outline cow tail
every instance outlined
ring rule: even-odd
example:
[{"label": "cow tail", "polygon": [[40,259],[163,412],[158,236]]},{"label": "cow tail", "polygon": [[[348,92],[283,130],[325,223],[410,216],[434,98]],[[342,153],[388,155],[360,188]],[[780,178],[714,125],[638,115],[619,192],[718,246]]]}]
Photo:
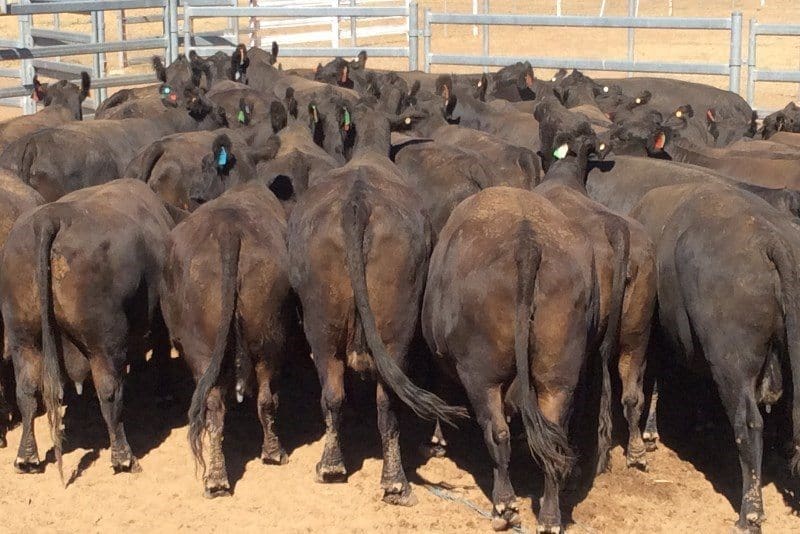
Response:
[{"label": "cow tail", "polygon": [[37,156],[37,145],[36,140],[38,136],[34,135],[29,135],[21,152],[19,168],[19,175],[23,182],[30,185],[30,171]]},{"label": "cow tail", "polygon": [[800,476],[800,280],[794,261],[783,243],[776,239],[769,248],[768,255],[776,267],[781,283],[780,295],[783,311],[789,360],[793,383],[792,416],[793,453],[790,463],[792,473],[796,476]]},{"label": "cow tail", "polygon": [[613,269],[610,307],[609,305],[607,326],[600,348],[602,372],[602,387],[598,427],[598,456],[596,473],[601,473],[605,471],[608,465],[612,436],[611,391],[610,366],[613,357],[619,346],[620,328],[622,320],[624,299],[627,277],[627,270],[630,252],[630,234],[626,225],[621,220],[615,220],[613,224],[606,227],[606,233],[613,250]]},{"label": "cow tail", "polygon": [[519,394],[515,400],[522,417],[528,444],[531,454],[544,471],[546,475],[556,480],[563,480],[571,469],[574,459],[566,434],[561,427],[545,418],[539,408],[536,392],[531,380],[530,327],[533,314],[533,298],[536,279],[541,260],[541,250],[535,239],[535,233],[529,220],[523,220],[517,232],[517,246],[515,257],[517,273],[516,305],[514,334],[515,356]]},{"label": "cow tail", "polygon": [[367,343],[370,349],[379,375],[395,394],[419,416],[425,419],[439,419],[453,425],[455,419],[468,416],[463,408],[449,406],[437,396],[413,384],[390,355],[378,331],[376,320],[370,305],[368,297],[364,248],[364,236],[371,214],[371,208],[367,199],[367,184],[360,179],[355,181],[342,207],[342,228],[344,236],[346,263],[352,287],[356,306]]},{"label": "cow tail", "polygon": [[189,422],[189,430],[188,434],[190,445],[196,464],[200,465],[205,475],[205,464],[202,453],[202,441],[206,420],[207,401],[210,390],[216,383],[220,375],[224,356],[227,348],[231,324],[235,319],[234,315],[236,304],[236,289],[238,274],[238,264],[241,245],[241,237],[233,232],[223,231],[218,240],[220,249],[221,267],[221,310],[219,323],[209,365],[198,381],[193,394],[188,414]]},{"label": "cow tail", "polygon": [[50,267],[52,245],[60,228],[60,221],[49,218],[41,212],[34,225],[37,248],[36,282],[38,287],[41,316],[43,368],[42,377],[43,400],[46,410],[60,478],[63,485],[62,442],[63,438],[61,408],[63,389],[57,346],[55,316],[53,307],[52,286]]}]

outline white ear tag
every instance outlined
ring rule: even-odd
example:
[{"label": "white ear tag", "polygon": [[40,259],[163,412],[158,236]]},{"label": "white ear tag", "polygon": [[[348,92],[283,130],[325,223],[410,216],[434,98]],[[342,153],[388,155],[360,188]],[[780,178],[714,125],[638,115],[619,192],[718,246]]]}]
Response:
[{"label": "white ear tag", "polygon": [[563,159],[567,156],[569,148],[568,144],[565,143],[556,149],[553,153],[554,157],[559,160]]},{"label": "white ear tag", "polygon": [[411,117],[407,117],[404,119],[404,123],[407,125],[409,125],[413,122],[412,121]]},{"label": "white ear tag", "polygon": [[556,82],[556,78],[557,79],[555,76],[551,78],[551,82]]},{"label": "white ear tag", "polygon": [[637,98],[636,97],[635,102],[637,105],[642,103],[641,98]]},{"label": "white ear tag", "polygon": [[601,143],[598,148],[599,151],[604,151],[606,147],[605,143]]},{"label": "white ear tag", "polygon": [[609,91],[609,87],[608,86],[604,86],[603,88],[603,92],[606,93],[610,92]]},{"label": "white ear tag", "polygon": [[683,114],[681,110],[677,110],[675,114],[677,118],[681,118]]}]

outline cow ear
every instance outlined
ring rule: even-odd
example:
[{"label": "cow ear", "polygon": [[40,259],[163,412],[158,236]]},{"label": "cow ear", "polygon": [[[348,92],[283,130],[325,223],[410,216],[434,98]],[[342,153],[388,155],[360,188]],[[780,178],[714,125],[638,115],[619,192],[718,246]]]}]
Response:
[{"label": "cow ear", "polygon": [[86,99],[90,95],[91,81],[90,75],[85,71],[81,71],[81,85],[80,100],[82,101]]},{"label": "cow ear", "polygon": [[366,63],[368,56],[366,50],[361,50],[357,56],[358,60],[358,68],[363,69],[366,67]]},{"label": "cow ear", "polygon": [[277,42],[273,41],[271,46],[271,50],[270,63],[271,65],[276,63],[279,53],[279,46]]},{"label": "cow ear", "polygon": [[285,104],[289,115],[291,115],[296,120],[298,116],[298,103],[294,96],[295,94],[293,87],[287,87],[285,94]]},{"label": "cow ear", "polygon": [[152,65],[157,78],[159,80],[163,83],[166,83],[166,69],[160,57],[158,56],[152,56]]},{"label": "cow ear", "polygon": [[227,135],[222,134],[216,137],[212,145],[212,152],[214,164],[218,171],[225,173],[233,166],[234,160],[231,150],[231,140]]},{"label": "cow ear", "polygon": [[47,95],[47,86],[40,83],[38,76],[34,76],[33,81],[33,86],[34,88],[31,97],[34,102],[44,101]]},{"label": "cow ear", "polygon": [[784,130],[786,121],[785,116],[782,114],[778,114],[775,118],[775,129],[779,132]]}]

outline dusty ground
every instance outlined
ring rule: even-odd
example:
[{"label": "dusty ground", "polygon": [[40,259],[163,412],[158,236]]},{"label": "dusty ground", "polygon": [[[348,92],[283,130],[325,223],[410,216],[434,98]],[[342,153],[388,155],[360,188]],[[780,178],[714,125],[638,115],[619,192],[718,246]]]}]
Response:
[{"label": "dusty ground", "polygon": [[[176,400],[165,407],[154,402],[151,390],[152,375],[131,375],[126,400],[126,424],[131,445],[141,462],[143,473],[113,475],[109,465],[108,438],[91,387],[79,398],[68,387],[65,471],[72,482],[63,490],[52,462],[42,475],[16,475],[12,467],[21,429],[9,433],[9,448],[0,451],[0,532],[318,532],[473,532],[489,532],[489,522],[465,503],[470,502],[482,511],[490,510],[491,472],[480,434],[472,423],[448,434],[452,449],[450,459],[424,460],[414,446],[426,436],[426,427],[407,415],[403,419],[404,462],[420,504],[412,508],[394,508],[381,502],[378,485],[381,463],[372,396],[366,388],[351,396],[343,445],[350,477],[346,485],[315,484],[313,470],[323,449],[316,377],[307,361],[299,360],[284,380],[278,430],[291,459],[285,467],[262,466],[258,458],[261,435],[252,403],[231,407],[225,444],[234,497],[209,501],[203,498],[201,482],[195,475],[187,443],[185,415],[191,390],[185,376],[178,381]],[[728,426],[717,416],[717,427],[697,433],[683,424],[684,416],[670,418],[667,400],[663,428],[665,442],[652,455],[650,472],[626,470],[620,446],[614,450],[612,471],[599,477],[589,491],[574,490],[566,493],[563,506],[570,532],[729,532],[736,517],[739,495],[738,464]],[[594,31],[550,29],[492,29],[493,53],[623,58],[626,44],[624,30]],[[637,58],[708,59],[726,61],[728,44],[713,32],[649,32],[637,33]],[[786,479],[786,462],[767,446],[764,495],[767,518],[764,533],[800,532],[800,520],[795,515],[800,508],[800,483]],[[759,0],[738,1],[714,0],[676,0],[675,15],[727,16],[732,7],[765,22],[800,20],[800,3],[795,0],[768,0],[766,9],[759,9]],[[526,448],[518,443],[514,450],[513,481],[520,497],[525,529],[532,533],[535,523],[533,502],[541,493],[538,470],[528,458]],[[798,39],[765,39],[758,57],[772,68],[797,68],[800,57]],[[480,37],[473,38],[469,27],[449,27],[434,40],[434,51],[480,51]],[[758,93],[760,106],[778,107],[797,95],[794,84],[764,84]],[[495,12],[518,11],[532,4],[544,12],[552,12],[554,2],[492,1]],[[596,13],[599,1],[565,0],[565,14]],[[37,419],[39,449],[43,457],[50,446],[44,416]],[[642,15],[666,15],[667,1],[642,2]],[[0,36],[16,36],[16,20],[0,17]],[[425,485],[448,487],[457,501],[444,500],[430,492]],[[626,1],[608,1],[610,14],[624,14]],[[79,29],[83,17],[64,16],[64,28]],[[450,0],[447,8],[465,10],[470,2]],[[114,35],[114,17],[107,17],[109,39]],[[156,33],[157,26],[137,28],[137,32]],[[376,65],[403,67],[401,63],[375,61]],[[441,10],[442,1],[421,3]],[[724,85],[726,80],[709,78],[702,81]],[[0,117],[11,116],[17,111],[2,109]],[[109,60],[115,69],[117,54],[109,54]],[[298,66],[298,61],[284,60],[284,66]],[[179,362],[173,372],[181,375]]]}]

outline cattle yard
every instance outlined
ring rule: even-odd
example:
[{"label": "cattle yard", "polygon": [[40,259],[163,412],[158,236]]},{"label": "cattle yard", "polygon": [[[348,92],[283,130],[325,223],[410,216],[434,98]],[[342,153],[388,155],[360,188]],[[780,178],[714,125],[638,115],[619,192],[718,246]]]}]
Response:
[{"label": "cattle yard", "polygon": [[[154,396],[151,370],[131,374],[126,385],[124,416],[130,444],[142,467],[141,473],[112,475],[107,431],[94,393],[77,396],[70,386],[66,390],[64,422],[67,429],[63,461],[67,488],[61,487],[44,414],[36,418],[38,445],[47,466],[43,474],[22,476],[15,473],[13,463],[21,436],[20,426],[8,432],[9,447],[0,450],[0,532],[420,532],[425,533],[488,532],[493,474],[480,430],[472,420],[444,433],[450,445],[447,458],[426,458],[417,448],[430,437],[430,428],[407,410],[401,412],[403,461],[418,503],[412,507],[395,507],[383,502],[377,482],[381,475],[381,443],[375,424],[374,390],[355,379],[344,413],[343,446],[349,477],[346,484],[316,484],[313,470],[324,449],[324,427],[319,408],[320,389],[313,363],[302,354],[290,354],[298,362],[281,378],[277,430],[289,458],[287,465],[265,466],[260,459],[261,432],[253,399],[228,407],[224,446],[234,496],[210,500],[202,496],[200,477],[189,451],[186,415],[194,383],[174,351],[169,366],[171,397]],[[648,454],[648,471],[627,468],[622,446],[613,447],[610,470],[598,476],[589,490],[568,487],[562,499],[568,533],[694,532],[729,533],[734,526],[741,484],[733,436],[721,408],[712,402],[704,426],[671,433],[670,422],[680,420],[680,407],[666,406],[658,449]],[[617,29],[581,29],[492,27],[491,54],[561,57],[620,58],[626,55],[625,31]],[[651,60],[727,62],[730,44],[710,31],[641,30],[636,37],[637,60]],[[763,533],[800,532],[800,481],[791,478],[778,450],[765,450],[763,498],[768,517]],[[674,16],[728,17],[733,10],[762,23],[800,22],[800,2],[793,0],[753,0],[674,1]],[[542,478],[527,452],[522,431],[515,437],[510,476],[519,497],[522,532],[534,532]],[[800,38],[766,37],[759,40],[760,68],[800,69]],[[449,26],[436,33],[432,45],[441,53],[482,53],[482,41],[469,26]],[[760,108],[775,109],[798,97],[798,84],[759,83],[756,94]],[[493,13],[522,13],[529,3],[552,15],[555,1],[492,0]],[[419,1],[420,9],[467,13],[472,1]],[[597,14],[599,0],[565,0],[564,14]],[[141,75],[150,71],[149,65],[131,64],[123,70],[118,54],[107,55],[113,72]],[[641,2],[640,16],[665,16],[668,1]],[[17,32],[16,18],[0,16],[0,37],[14,39]],[[318,58],[281,58],[284,69],[315,66]],[[62,15],[61,28],[85,32],[84,17]],[[404,69],[406,59],[375,58],[372,67]],[[727,78],[710,76],[685,76],[681,78],[727,88]],[[132,37],[156,34],[158,25],[143,24],[127,30]],[[607,1],[606,14],[625,15],[627,1]],[[365,38],[361,44],[397,44],[397,36]],[[434,72],[476,72],[478,68],[436,66]],[[0,120],[20,114],[18,108],[0,108]],[[109,36],[116,27],[115,13],[106,15]],[[600,77],[607,73],[585,71]]]}]

